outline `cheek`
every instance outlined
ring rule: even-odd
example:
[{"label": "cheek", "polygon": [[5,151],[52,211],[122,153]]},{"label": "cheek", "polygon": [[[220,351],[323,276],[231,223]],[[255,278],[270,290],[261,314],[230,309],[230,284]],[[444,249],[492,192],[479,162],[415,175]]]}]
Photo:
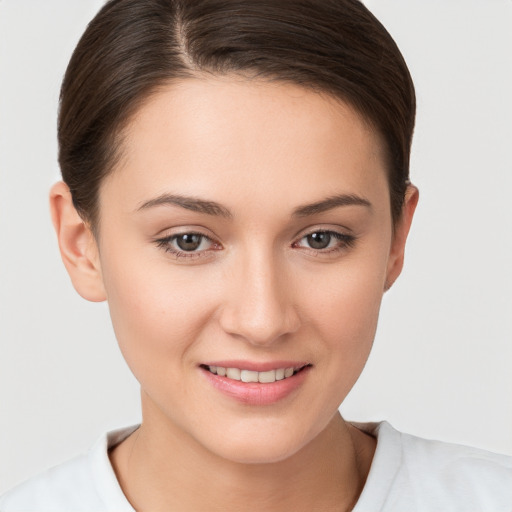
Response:
[{"label": "cheek", "polygon": [[[357,378],[363,367],[369,354],[375,335],[386,275],[386,254],[384,246],[381,251],[367,252],[365,257],[356,256],[352,259],[348,259],[332,270],[322,275],[321,279],[316,280],[314,286],[308,286],[309,292],[303,291],[306,298],[304,317],[308,317],[318,333],[317,337],[331,355],[330,363],[333,373],[344,379],[346,383]],[[347,379],[348,374],[353,375],[353,379]]]},{"label": "cheek", "polygon": [[205,294],[205,288],[192,272],[178,272],[164,261],[146,261],[142,264],[143,259],[115,258],[115,254],[109,253],[112,257],[102,263],[105,284],[113,327],[121,350],[129,366],[139,381],[157,376],[155,369],[161,363],[172,361],[177,364],[186,365],[188,360],[186,356],[193,342],[209,317],[209,301]]},{"label": "cheek", "polygon": [[362,332],[371,327],[372,320],[377,318],[383,293],[385,278],[385,258],[367,258],[367,261],[346,262],[322,276],[321,281],[317,281],[315,286],[311,286],[309,295],[311,308],[322,324],[339,333]]}]

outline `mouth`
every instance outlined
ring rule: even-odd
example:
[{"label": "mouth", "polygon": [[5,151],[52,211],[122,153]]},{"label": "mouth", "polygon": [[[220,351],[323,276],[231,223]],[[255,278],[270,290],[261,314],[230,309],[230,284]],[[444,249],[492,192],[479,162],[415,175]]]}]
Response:
[{"label": "mouth", "polygon": [[268,384],[288,379],[301,372],[306,368],[311,367],[311,364],[302,364],[298,366],[290,366],[262,371],[257,371],[233,367],[216,366],[203,364],[199,366],[212,374],[235,381],[240,381],[246,383],[255,383]]},{"label": "mouth", "polygon": [[286,398],[295,396],[306,382],[313,365],[309,363],[293,361],[278,361],[262,363],[231,360],[233,361],[213,361],[201,364],[199,367],[209,384],[224,395],[245,405],[256,406],[263,406],[275,404]]}]

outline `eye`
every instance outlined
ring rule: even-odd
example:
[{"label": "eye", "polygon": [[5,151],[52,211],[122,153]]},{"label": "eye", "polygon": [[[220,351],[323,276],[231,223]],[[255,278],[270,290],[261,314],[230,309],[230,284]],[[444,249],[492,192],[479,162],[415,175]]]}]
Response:
[{"label": "eye", "polygon": [[355,240],[354,236],[329,230],[319,230],[310,233],[302,237],[299,241],[294,244],[295,247],[303,248],[323,252],[330,252],[344,249],[353,246]]},{"label": "eye", "polygon": [[156,240],[157,245],[166,251],[178,257],[198,257],[209,250],[221,248],[220,246],[204,234],[192,232],[186,232],[168,236]]}]

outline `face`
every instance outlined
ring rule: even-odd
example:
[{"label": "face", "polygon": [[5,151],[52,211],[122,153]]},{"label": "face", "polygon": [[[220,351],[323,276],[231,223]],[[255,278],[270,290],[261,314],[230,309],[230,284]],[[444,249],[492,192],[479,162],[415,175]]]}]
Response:
[{"label": "face", "polygon": [[116,335],[124,356],[142,388],[144,423],[169,429],[210,452],[232,460],[248,462],[282,461],[316,438],[325,429],[362,370],[373,342],[382,294],[396,262],[387,180],[379,138],[348,105],[295,86],[227,79],[190,80],[169,86],[150,98],[129,124],[119,165],[102,185],[100,196],[99,265]]}]

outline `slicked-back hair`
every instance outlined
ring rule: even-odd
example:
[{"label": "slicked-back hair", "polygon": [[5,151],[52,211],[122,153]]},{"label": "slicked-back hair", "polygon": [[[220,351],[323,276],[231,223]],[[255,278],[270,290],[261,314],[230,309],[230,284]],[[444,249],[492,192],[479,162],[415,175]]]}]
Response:
[{"label": "slicked-back hair", "polygon": [[132,116],[149,96],[167,84],[193,77],[239,74],[247,78],[287,82],[330,95],[351,105],[380,136],[386,151],[392,222],[399,220],[409,176],[409,158],[415,115],[415,96],[413,83],[403,57],[389,33],[359,0],[109,0],[91,21],[73,53],[62,84],[58,125],[59,161],[63,178],[69,187],[77,211],[94,229],[99,222],[98,202],[99,188],[103,179],[114,169],[122,147],[123,131]]}]

